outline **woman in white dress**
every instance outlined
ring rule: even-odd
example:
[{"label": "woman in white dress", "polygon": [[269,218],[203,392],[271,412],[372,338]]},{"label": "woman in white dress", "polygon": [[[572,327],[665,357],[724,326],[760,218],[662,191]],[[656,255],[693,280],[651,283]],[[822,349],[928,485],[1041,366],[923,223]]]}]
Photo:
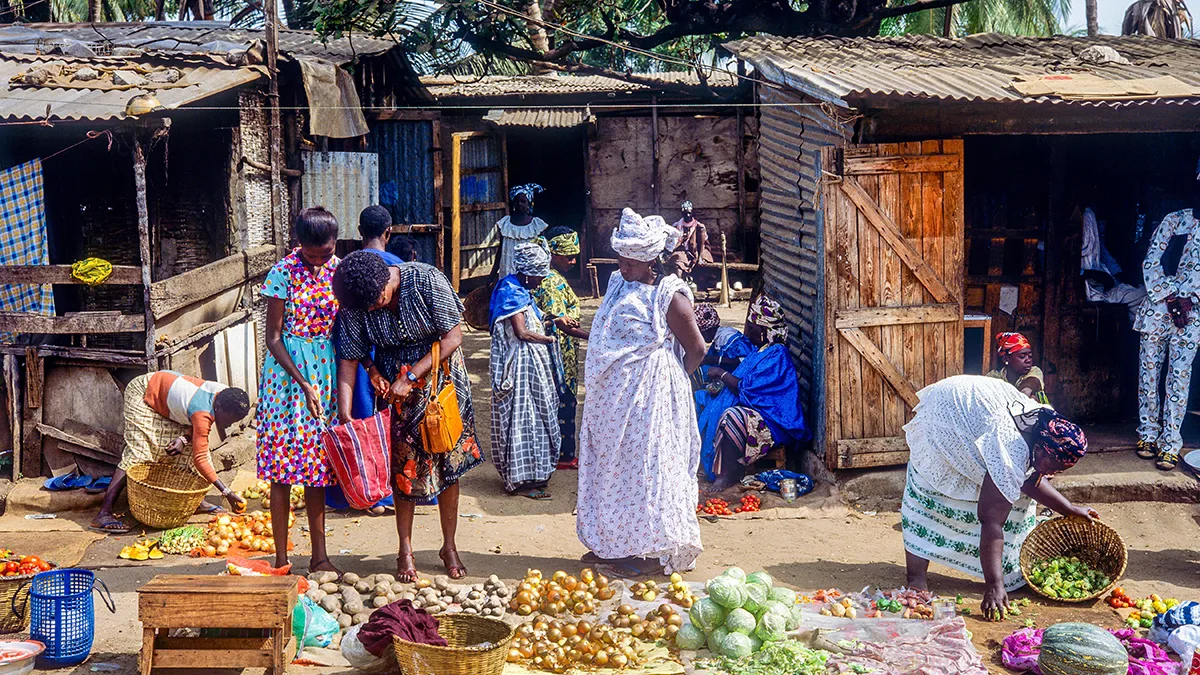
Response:
[{"label": "woman in white dress", "polygon": [[585,365],[586,396],[581,426],[577,534],[590,553],[583,560],[600,566],[609,577],[691,570],[702,549],[696,514],[700,441],[689,376],[704,358],[705,345],[694,317],[691,290],[676,276],[662,274],[662,260],[678,243],[679,233],[657,216],[641,217],[627,207],[610,241],[619,261],[619,271],[611,276],[604,299],[594,319]]},{"label": "woman in white dress", "polygon": [[534,195],[544,191],[540,185],[533,183],[513,187],[509,192],[511,215],[504,216],[496,224],[500,239],[500,252],[490,278],[496,280],[516,273],[514,265],[514,250],[519,244],[534,240],[548,227],[548,223],[533,215]]},{"label": "woman in white dress", "polygon": [[981,376],[961,375],[944,379],[921,390],[912,421],[904,428],[910,452],[906,484],[901,507],[903,540],[906,552],[907,587],[926,590],[928,564],[931,559],[986,581],[981,608],[988,619],[1002,618],[1007,608],[1007,593],[1024,585],[1018,561],[1021,546],[1036,522],[1034,501],[1063,515],[1097,518],[1096,511],[1075,505],[1056,491],[1047,478],[1072,466],[1086,453],[1087,441],[1081,429],[1049,407],[1036,402],[1004,380]]}]

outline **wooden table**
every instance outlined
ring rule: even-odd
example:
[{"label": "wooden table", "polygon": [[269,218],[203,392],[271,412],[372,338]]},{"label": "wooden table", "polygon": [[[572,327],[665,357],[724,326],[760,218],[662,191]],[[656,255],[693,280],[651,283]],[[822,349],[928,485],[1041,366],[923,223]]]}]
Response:
[{"label": "wooden table", "polygon": [[[143,626],[143,645],[140,657],[140,675],[150,675],[153,668],[194,668],[205,669],[262,667],[277,675],[284,674],[287,661],[295,654],[295,640],[291,633],[291,615],[298,598],[299,580],[296,576],[270,577],[159,575],[138,590],[139,618]],[[264,637],[172,638],[167,635],[174,628],[261,629]]]}]

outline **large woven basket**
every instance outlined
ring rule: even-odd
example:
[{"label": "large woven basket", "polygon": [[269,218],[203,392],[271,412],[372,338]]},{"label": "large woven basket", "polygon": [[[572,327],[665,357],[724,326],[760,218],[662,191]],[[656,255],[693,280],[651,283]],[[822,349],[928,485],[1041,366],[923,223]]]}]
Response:
[{"label": "large woven basket", "polygon": [[414,643],[393,637],[393,647],[401,675],[500,675],[504,669],[510,645],[514,635],[514,630],[501,620],[462,614],[445,614],[439,616],[438,633],[447,640],[448,646],[444,647]]},{"label": "large woven basket", "polygon": [[468,325],[477,330],[490,332],[491,326],[489,325],[490,303],[495,284],[490,283],[477,288],[468,294],[464,300],[464,319]]},{"label": "large woven basket", "polygon": [[[31,613],[30,602],[31,581],[37,573],[17,576],[5,577],[0,577],[0,634],[16,633],[25,631],[29,627]],[[5,560],[0,559],[0,565],[4,564]],[[53,569],[57,566],[49,563]]]},{"label": "large woven basket", "polygon": [[1126,546],[1121,536],[1114,529],[1099,521],[1089,521],[1076,515],[1051,519],[1040,524],[1029,534],[1021,548],[1020,565],[1023,576],[1030,587],[1039,594],[1049,598],[1042,590],[1030,582],[1032,567],[1036,562],[1057,556],[1075,556],[1093,568],[1101,571],[1112,579],[1108,586],[1081,598],[1050,598],[1058,601],[1075,603],[1089,601],[1101,596],[1114,587],[1125,570],[1128,556]]},{"label": "large woven basket", "polygon": [[152,528],[169,529],[183,525],[196,511],[210,487],[209,483],[197,474],[183,467],[162,463],[139,463],[128,470],[128,498],[132,515],[140,522]]}]

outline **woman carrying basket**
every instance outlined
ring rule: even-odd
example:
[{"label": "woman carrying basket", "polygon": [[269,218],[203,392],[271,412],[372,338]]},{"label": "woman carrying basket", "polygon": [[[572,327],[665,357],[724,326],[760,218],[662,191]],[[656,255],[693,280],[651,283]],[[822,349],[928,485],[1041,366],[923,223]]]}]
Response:
[{"label": "woman carrying basket", "polygon": [[1019,563],[1020,548],[1035,524],[1035,507],[1032,500],[1061,514],[1097,518],[1095,510],[1074,505],[1050,485],[1048,478],[1073,466],[1086,453],[1087,441],[1081,429],[1049,407],[1037,403],[1007,382],[990,377],[962,375],[944,379],[921,390],[913,421],[904,427],[910,456],[901,509],[908,588],[927,589],[928,562],[934,560],[986,581],[986,586],[981,607],[986,618],[999,619],[1007,612],[1007,593],[1024,585]]},{"label": "woman carrying basket", "polygon": [[[369,360],[370,348],[375,347],[373,365],[382,377],[375,381],[377,391],[396,407],[391,422],[391,460],[399,545],[397,577],[402,582],[414,582],[417,576],[411,541],[415,504],[437,497],[444,543],[439,553],[451,578],[460,579],[467,574],[456,549],[455,536],[458,516],[459,478],[483,460],[476,438],[469,377],[461,351],[463,306],[446,278],[437,268],[421,263],[387,264],[378,256],[360,250],[345,257],[333,278],[333,288],[341,307],[336,338],[340,357],[352,361]],[[429,403],[433,367],[432,349],[435,341],[439,346],[441,362],[449,365],[450,379],[456,389],[462,431],[445,453],[429,453],[420,429]],[[352,418],[348,397],[354,380],[340,375],[354,369],[339,367],[339,418],[346,423]]]}]

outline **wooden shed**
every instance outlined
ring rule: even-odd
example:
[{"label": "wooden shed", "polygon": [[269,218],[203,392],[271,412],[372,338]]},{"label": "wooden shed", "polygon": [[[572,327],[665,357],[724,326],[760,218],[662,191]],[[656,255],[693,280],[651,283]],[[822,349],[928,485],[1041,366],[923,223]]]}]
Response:
[{"label": "wooden shed", "polygon": [[793,327],[791,343],[807,398],[805,409],[817,428],[815,448],[830,470],[903,464],[908,458],[902,432],[922,387],[952,374],[985,372],[993,367],[993,333],[1017,329],[1030,337],[1053,404],[1065,414],[1088,423],[1094,447],[1132,446],[1136,414],[1137,335],[1131,331],[1127,306],[1089,301],[1080,272],[1082,210],[1090,207],[1107,226],[1106,244],[1132,279],[1139,274],[1147,240],[1164,214],[1189,205],[1200,148],[1200,48],[1194,42],[1135,37],[1043,38],[979,35],[966,38],[751,38],[726,45],[765,81],[759,86],[762,264],[766,287],[783,303]]}]

